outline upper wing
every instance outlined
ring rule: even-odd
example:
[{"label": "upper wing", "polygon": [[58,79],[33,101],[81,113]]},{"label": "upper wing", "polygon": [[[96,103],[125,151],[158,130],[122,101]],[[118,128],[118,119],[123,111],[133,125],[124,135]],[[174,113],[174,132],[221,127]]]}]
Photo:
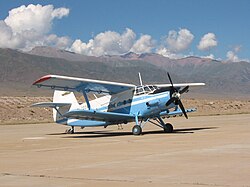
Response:
[{"label": "upper wing", "polygon": [[[182,89],[181,88],[189,86],[190,87],[194,87],[205,86],[205,83],[182,83],[180,84],[173,84],[174,87],[178,90]],[[156,90],[156,94],[158,92],[166,91],[170,91],[172,87],[172,85],[170,84],[155,84],[157,85],[153,85],[155,86],[159,89]]]},{"label": "upper wing", "polygon": [[[180,87],[179,88],[182,87],[188,86],[193,87],[201,86],[205,86],[205,83],[182,83],[180,84],[173,84],[174,87],[178,87],[176,88]],[[158,85],[154,85],[160,88],[163,88],[172,87],[172,85],[170,84],[156,84]]]},{"label": "upper wing", "polygon": [[135,85],[131,84],[119,83],[115,82],[105,81],[96,80],[79,78],[55,75],[47,75],[42,77],[33,83],[33,85],[35,85],[38,87],[45,87],[58,90],[71,91],[78,91],[76,92],[84,91],[88,93],[91,92],[99,93],[114,94],[122,92],[131,89],[131,90],[135,89]]},{"label": "upper wing", "polygon": [[134,116],[130,114],[117,113],[109,112],[104,112],[92,110],[71,110],[63,115],[64,117],[78,119],[89,120],[100,121],[104,121],[114,123],[124,123],[129,122],[134,120]]}]

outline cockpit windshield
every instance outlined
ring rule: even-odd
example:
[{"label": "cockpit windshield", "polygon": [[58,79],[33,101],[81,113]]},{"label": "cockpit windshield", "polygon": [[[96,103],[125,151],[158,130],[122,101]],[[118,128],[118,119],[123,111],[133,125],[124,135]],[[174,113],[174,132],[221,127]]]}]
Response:
[{"label": "cockpit windshield", "polygon": [[142,86],[137,86],[136,88],[135,95],[139,95],[152,93],[158,88],[156,86],[148,85],[144,85]]}]

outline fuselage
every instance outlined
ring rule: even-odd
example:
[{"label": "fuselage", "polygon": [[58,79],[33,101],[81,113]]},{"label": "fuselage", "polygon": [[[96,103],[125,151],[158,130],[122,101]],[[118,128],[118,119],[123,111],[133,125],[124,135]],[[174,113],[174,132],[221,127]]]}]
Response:
[{"label": "fuselage", "polygon": [[[90,101],[91,109],[98,111],[107,112],[122,113],[126,114],[135,115],[142,119],[146,119],[147,117],[158,116],[163,112],[167,112],[169,108],[175,107],[175,105],[165,106],[166,102],[170,99],[170,94],[169,90],[164,92],[156,93],[151,92],[138,94],[134,92],[133,93],[129,92],[110,96],[110,95],[103,96]],[[68,119],[67,125],[78,126],[101,126],[112,125],[111,123],[99,121],[85,120],[72,119]],[[79,106],[78,110],[88,110],[86,102]]]}]

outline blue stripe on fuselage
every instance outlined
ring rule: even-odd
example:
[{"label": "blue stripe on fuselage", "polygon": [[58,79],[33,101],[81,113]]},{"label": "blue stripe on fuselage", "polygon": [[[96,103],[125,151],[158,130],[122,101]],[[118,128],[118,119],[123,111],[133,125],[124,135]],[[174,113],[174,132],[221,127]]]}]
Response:
[{"label": "blue stripe on fuselage", "polygon": [[[161,93],[160,93],[152,95],[145,95],[135,96],[132,98],[132,102],[130,103],[119,106],[117,106],[108,110],[110,112],[122,113],[133,114],[137,114],[139,110],[140,111],[143,111],[148,110],[148,105],[147,107],[146,102],[159,101],[159,106],[157,107],[164,107],[166,102],[169,100],[169,92],[163,92]],[[108,107],[109,106],[105,106],[98,109],[100,111],[107,111]],[[117,104],[119,102],[118,100]]]}]

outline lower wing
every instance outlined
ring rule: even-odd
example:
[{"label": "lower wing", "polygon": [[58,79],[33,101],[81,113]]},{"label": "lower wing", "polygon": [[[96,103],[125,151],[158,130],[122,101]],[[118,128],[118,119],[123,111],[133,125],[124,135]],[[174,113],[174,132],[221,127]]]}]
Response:
[{"label": "lower wing", "polygon": [[[178,110],[172,111],[171,112],[165,111],[160,113],[160,116],[173,117],[171,116],[183,115],[183,113],[179,108]],[[194,112],[198,109],[195,108],[190,108],[192,109],[187,109],[185,110],[187,114],[188,113]]]},{"label": "lower wing", "polygon": [[64,117],[76,119],[86,120],[103,121],[113,123],[125,123],[129,122],[134,121],[134,116],[130,114],[126,114],[109,112],[104,112],[92,110],[72,110],[62,115],[64,116]]}]

